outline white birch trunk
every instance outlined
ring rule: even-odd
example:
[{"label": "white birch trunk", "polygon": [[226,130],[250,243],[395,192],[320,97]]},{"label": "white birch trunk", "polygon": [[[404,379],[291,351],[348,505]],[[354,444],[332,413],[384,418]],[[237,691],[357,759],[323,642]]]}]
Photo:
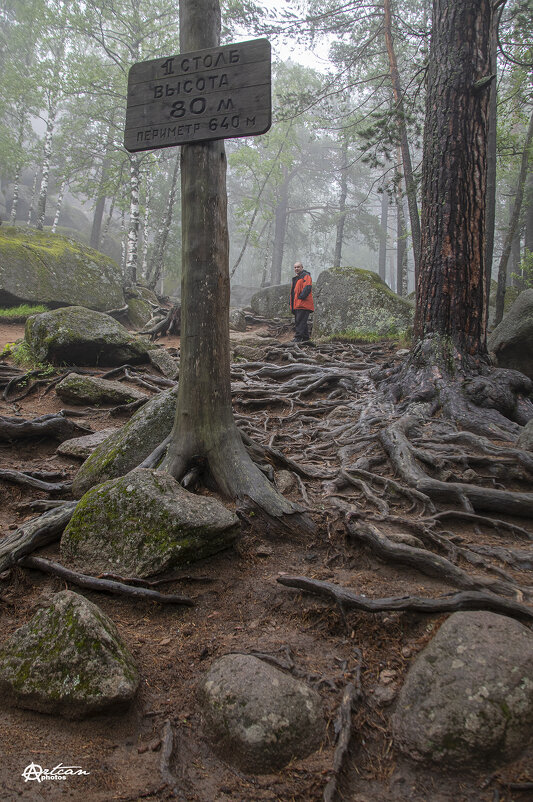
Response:
[{"label": "white birch trunk", "polygon": [[61,184],[61,185],[57,200],[56,211],[51,231],[55,233],[57,228],[62,207],[66,185],[66,178]]},{"label": "white birch trunk", "polygon": [[57,111],[57,100],[53,96],[50,101],[48,118],[46,128],[43,156],[41,183],[37,208],[37,229],[42,231],[44,227],[46,204],[48,191],[52,151],[52,139],[55,127],[55,122]]},{"label": "white birch trunk", "polygon": [[28,213],[28,225],[31,225],[32,215],[33,217],[34,205],[35,195],[37,186],[38,176],[36,172],[34,179],[32,187],[31,196]]},{"label": "white birch trunk", "polygon": [[139,201],[140,165],[139,158],[134,154],[130,154],[130,214],[127,243],[127,252],[125,270],[125,286],[134,286],[136,282],[137,278],[138,244],[139,226]]},{"label": "white birch trunk", "polygon": [[126,270],[127,248],[126,232],[125,217],[125,210],[122,210],[121,215],[121,224],[120,228],[121,242],[121,271],[123,278],[125,284],[126,282]]},{"label": "white birch trunk", "polygon": [[10,215],[10,224],[14,225],[16,221],[17,210],[19,198],[21,167],[20,164],[17,168],[14,180],[12,202],[11,210]]}]

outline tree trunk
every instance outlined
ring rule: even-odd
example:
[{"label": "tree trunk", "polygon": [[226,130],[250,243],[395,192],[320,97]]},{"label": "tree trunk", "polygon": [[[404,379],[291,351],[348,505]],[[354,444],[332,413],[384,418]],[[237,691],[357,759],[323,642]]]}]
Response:
[{"label": "tree trunk", "polygon": [[412,238],[415,269],[415,287],[418,282],[421,241],[421,232],[416,193],[416,184],[414,178],[407,131],[405,120],[405,113],[403,99],[404,94],[401,85],[392,35],[392,23],[391,0],[384,0],[384,27],[386,46],[388,55],[390,72],[400,136],[403,172],[406,187]]},{"label": "tree trunk", "polygon": [[434,0],[432,38],[429,64],[422,180],[422,230],[420,272],[414,330],[416,341],[436,335],[449,353],[451,344],[459,355],[468,355],[474,363],[485,359],[487,307],[485,287],[486,275],[484,266],[485,238],[486,153],[489,96],[491,8],[490,0],[465,0],[459,4],[452,0]]},{"label": "tree trunk", "polygon": [[127,245],[127,255],[125,269],[125,286],[127,287],[136,285],[137,279],[138,244],[139,232],[139,201],[140,179],[140,161],[137,154],[129,154],[130,162],[130,215]]},{"label": "tree trunk", "polygon": [[62,207],[64,195],[67,182],[65,178],[61,184],[60,189],[57,200],[56,206],[56,210],[51,230],[54,234],[57,228]]},{"label": "tree trunk", "polygon": [[282,268],[284,248],[287,225],[288,197],[288,192],[291,175],[289,175],[286,167],[283,167],[284,179],[281,185],[278,201],[275,211],[274,232],[274,239],[271,270],[271,285],[281,285]]},{"label": "tree trunk", "polygon": [[[274,518],[281,519],[294,511],[292,505],[279,494],[249,457],[233,418],[231,397],[229,335],[229,246],[227,220],[226,160],[223,140],[181,146],[182,225],[182,316],[180,374],[176,416],[167,455],[161,467],[180,481],[193,466],[213,481],[223,496],[240,500],[261,509]],[[180,50],[184,52],[218,46],[220,33],[220,8],[218,0],[180,0]]]},{"label": "tree trunk", "polygon": [[387,232],[388,220],[389,197],[385,186],[384,185],[381,197],[381,213],[380,224],[379,245],[378,268],[379,275],[383,281],[386,281],[386,266],[388,230]]},{"label": "tree trunk", "polygon": [[45,214],[49,180],[52,152],[52,140],[55,127],[55,122],[57,111],[57,100],[54,95],[50,101],[46,126],[46,130],[44,147],[40,189],[37,207],[37,222],[36,226],[38,230],[43,230],[45,221]]},{"label": "tree trunk", "polygon": [[113,144],[113,132],[112,128],[113,122],[113,116],[108,130],[105,152],[101,167],[99,184],[97,194],[97,199],[93,216],[90,240],[90,247],[98,249],[100,245],[100,240],[102,223],[106,200],[106,190],[107,172],[111,163],[110,154]]},{"label": "tree trunk", "polygon": [[166,248],[171,225],[176,196],[177,184],[177,180],[179,173],[180,159],[176,158],[174,165],[168,202],[165,219],[162,226],[158,232],[154,255],[152,259],[147,281],[148,287],[154,291],[163,271]]},{"label": "tree trunk", "polygon": [[494,246],[496,203],[497,149],[497,58],[498,52],[497,33],[500,14],[501,10],[493,15],[491,31],[490,72],[494,77],[491,82],[490,89],[488,127],[487,156],[487,179],[485,257],[486,283],[486,303],[489,303]]},{"label": "tree trunk", "polygon": [[529,152],[533,136],[533,113],[531,114],[523,150],[519,175],[515,192],[515,197],[512,211],[498,270],[498,284],[496,298],[495,324],[497,325],[503,319],[505,297],[507,266],[512,247],[513,239],[518,226],[523,198],[529,158]]},{"label": "tree trunk", "polygon": [[340,179],[339,213],[336,230],[336,238],[335,251],[333,265],[339,267],[341,266],[343,240],[344,238],[344,230],[346,218],[346,203],[348,188],[348,167],[347,163],[348,153],[348,145],[345,139],[342,144],[341,154]]},{"label": "tree trunk", "polygon": [[527,180],[526,201],[525,224],[525,233],[524,248],[527,253],[533,254],[533,171],[530,169]]}]

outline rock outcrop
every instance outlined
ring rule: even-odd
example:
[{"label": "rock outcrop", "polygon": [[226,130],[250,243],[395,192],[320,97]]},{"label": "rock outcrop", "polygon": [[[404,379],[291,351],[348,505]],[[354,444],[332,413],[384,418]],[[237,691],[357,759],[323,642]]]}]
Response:
[{"label": "rock outcrop", "polygon": [[0,305],[16,305],[23,302],[44,304],[53,307],[80,305],[100,312],[125,304],[119,267],[113,260],[99,252],[84,246],[72,239],[30,228],[22,228],[3,225],[0,230]]},{"label": "rock outcrop", "polygon": [[519,295],[499,324],[488,337],[487,345],[495,363],[498,367],[509,368],[520,371],[533,380],[533,289],[526,289]]},{"label": "rock outcrop", "polygon": [[238,536],[240,529],[239,519],[216,499],[190,493],[167,473],[149,469],[139,468],[121,477],[96,486],[86,493],[80,501],[61,538],[61,554],[70,566],[84,573],[112,572],[140,578],[148,577],[209,556],[231,546]]},{"label": "rock outcrop", "polygon": [[377,274],[371,271],[348,267],[326,269],[319,276],[313,288],[315,311],[313,318],[313,337],[348,334],[373,334],[388,336],[407,331],[412,327],[414,316],[414,304],[394,293]]},{"label": "rock outcrop", "polygon": [[126,328],[108,315],[79,306],[71,306],[28,317],[25,328],[25,339],[37,361],[83,365],[99,365],[106,366],[132,364],[148,361],[148,351],[154,346],[148,341],[131,335]]}]

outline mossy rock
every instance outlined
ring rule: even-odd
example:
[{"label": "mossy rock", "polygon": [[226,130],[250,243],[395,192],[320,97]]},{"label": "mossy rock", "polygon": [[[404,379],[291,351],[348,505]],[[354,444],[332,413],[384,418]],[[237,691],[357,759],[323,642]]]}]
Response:
[{"label": "mossy rock", "polygon": [[354,331],[363,334],[377,334],[385,337],[405,332],[412,327],[414,316],[414,304],[394,293],[378,275],[372,271],[351,267],[337,267],[323,271],[319,276],[313,290],[315,305],[315,312],[313,318],[313,337],[318,337],[347,334]]},{"label": "mossy rock", "polygon": [[141,578],[148,577],[209,556],[229,547],[233,544],[240,531],[239,519],[216,499],[196,495],[187,491],[167,473],[139,467],[125,476],[98,485],[85,494],[78,504],[61,540],[61,556],[70,566],[85,573],[113,572]]},{"label": "mossy rock", "polygon": [[96,484],[124,475],[140,464],[170,433],[175,418],[177,399],[177,386],[161,393],[150,400],[137,411],[127,423],[96,448],[80,468],[73,482],[73,494],[76,498],[80,497]]},{"label": "mossy rock", "polygon": [[16,631],[0,649],[0,690],[2,698],[15,706],[74,719],[78,719],[103,711],[121,710],[134,698],[139,682],[138,671],[133,659],[112,621],[95,605],[82,596],[67,590],[57,594],[48,608],[40,610],[31,620]]},{"label": "mossy rock", "polygon": [[20,302],[40,303],[53,307],[78,305],[100,311],[122,306],[124,302],[120,271],[118,265],[110,258],[69,238],[35,229],[3,225],[0,229],[0,303],[4,305],[15,305]]},{"label": "mossy rock", "polygon": [[63,380],[56,385],[56,393],[64,401],[75,404],[89,404],[95,406],[106,404],[122,405],[138,401],[147,401],[149,397],[146,393],[117,381],[108,380],[93,376],[74,373],[69,373]]},{"label": "mossy rock", "polygon": [[148,341],[134,336],[123,326],[108,315],[79,306],[73,306],[54,310],[33,316],[28,319],[25,326],[25,339],[36,360],[42,362],[108,366],[139,363],[148,361],[148,351],[155,346]]},{"label": "mossy rock", "polygon": [[533,289],[528,289],[521,292],[501,321],[488,338],[487,345],[497,367],[512,369],[520,371],[533,380]]}]

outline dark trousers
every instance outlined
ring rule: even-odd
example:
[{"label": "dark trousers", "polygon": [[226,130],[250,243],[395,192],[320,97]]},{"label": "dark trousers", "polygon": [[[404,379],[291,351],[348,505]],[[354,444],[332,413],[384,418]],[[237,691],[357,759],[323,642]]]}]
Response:
[{"label": "dark trousers", "polygon": [[309,340],[308,319],[310,314],[310,310],[298,308],[294,310],[295,322],[295,339],[298,341],[305,341]]}]

